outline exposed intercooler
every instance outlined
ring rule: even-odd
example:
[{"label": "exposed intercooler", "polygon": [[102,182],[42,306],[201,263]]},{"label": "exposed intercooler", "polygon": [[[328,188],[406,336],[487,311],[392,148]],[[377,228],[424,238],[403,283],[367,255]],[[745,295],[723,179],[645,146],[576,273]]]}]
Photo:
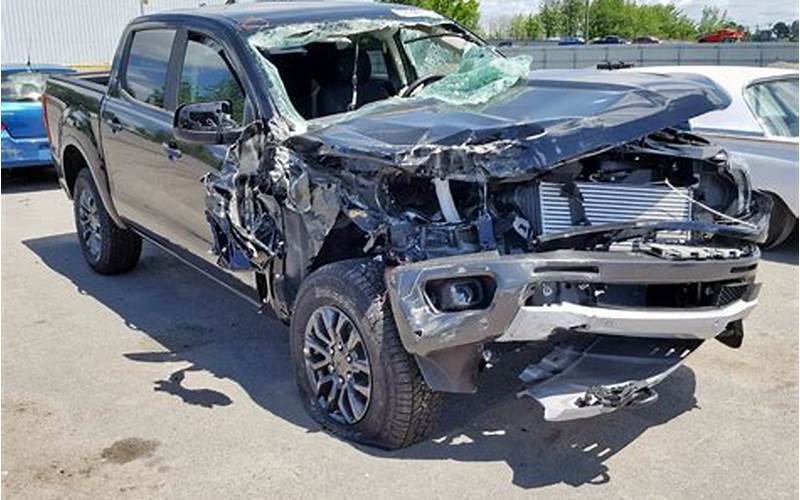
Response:
[{"label": "exposed intercooler", "polygon": [[[558,183],[542,182],[540,186],[540,201],[541,229],[543,234],[549,234],[563,232],[582,225],[599,225],[637,220],[648,221],[686,221],[691,219],[691,191],[687,188],[674,188],[662,185],[627,185],[604,182],[578,182],[571,186]],[[679,238],[685,237],[685,233],[667,233],[663,235]]]}]

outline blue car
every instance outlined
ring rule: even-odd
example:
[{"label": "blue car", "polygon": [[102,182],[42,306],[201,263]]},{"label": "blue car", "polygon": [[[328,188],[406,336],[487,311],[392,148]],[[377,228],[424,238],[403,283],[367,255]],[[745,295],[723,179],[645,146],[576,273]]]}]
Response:
[{"label": "blue car", "polygon": [[586,43],[584,38],[575,36],[569,36],[559,41],[558,45],[562,46],[583,45]]},{"label": "blue car", "polygon": [[47,77],[51,74],[59,74],[75,72],[70,68],[54,65],[5,65],[0,68],[1,85],[0,105],[2,137],[0,166],[4,169],[52,164],[52,160],[46,131],[43,123],[41,99]]}]

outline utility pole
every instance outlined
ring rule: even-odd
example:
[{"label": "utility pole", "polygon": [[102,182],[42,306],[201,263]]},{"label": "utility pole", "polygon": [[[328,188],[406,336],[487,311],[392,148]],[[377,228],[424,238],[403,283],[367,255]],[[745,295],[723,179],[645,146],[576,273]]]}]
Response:
[{"label": "utility pole", "polygon": [[586,0],[585,14],[584,27],[584,38],[587,43],[588,43],[589,39],[589,14],[590,4],[591,0]]}]

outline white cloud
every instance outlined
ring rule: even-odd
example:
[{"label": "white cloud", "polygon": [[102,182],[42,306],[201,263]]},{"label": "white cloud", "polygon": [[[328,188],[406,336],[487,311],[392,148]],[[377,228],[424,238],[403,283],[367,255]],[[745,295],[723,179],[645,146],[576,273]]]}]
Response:
[{"label": "white cloud", "polygon": [[[730,18],[753,29],[757,26],[763,29],[779,21],[790,22],[798,18],[798,0],[771,0],[759,2],[751,0],[641,0],[647,3],[673,3],[684,11],[687,15],[696,20],[700,19],[702,8],[706,5],[714,5],[726,10]],[[537,12],[539,0],[480,0],[481,6],[481,23],[487,26],[498,19],[521,13]]]}]

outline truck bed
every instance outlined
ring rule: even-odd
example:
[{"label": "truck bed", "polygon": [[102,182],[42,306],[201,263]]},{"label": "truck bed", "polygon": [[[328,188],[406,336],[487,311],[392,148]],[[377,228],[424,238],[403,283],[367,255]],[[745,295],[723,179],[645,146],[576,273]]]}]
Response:
[{"label": "truck bed", "polygon": [[74,73],[66,75],[54,75],[49,78],[50,81],[57,81],[62,83],[66,83],[83,88],[94,90],[104,94],[107,88],[110,78],[110,71],[93,71],[89,72]]}]

